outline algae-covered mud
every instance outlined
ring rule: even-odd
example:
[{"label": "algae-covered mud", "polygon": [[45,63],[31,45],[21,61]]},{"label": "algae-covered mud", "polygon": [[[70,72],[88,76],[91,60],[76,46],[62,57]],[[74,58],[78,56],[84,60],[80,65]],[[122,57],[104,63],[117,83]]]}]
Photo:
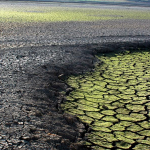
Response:
[{"label": "algae-covered mud", "polygon": [[97,66],[94,72],[86,74],[87,75],[73,76],[68,78],[67,83],[75,89],[67,95],[67,101],[62,106],[65,111],[73,115],[77,115],[80,120],[88,125],[91,129],[88,134],[85,135],[86,139],[87,139],[85,143],[87,145],[91,148],[96,150],[111,149],[127,149],[142,150],[146,150],[150,149],[150,123],[149,119],[150,115],[149,113],[150,107],[150,51],[137,51],[135,52],[127,52],[118,54],[112,53],[107,54],[103,54],[97,57],[102,61],[101,65]]},{"label": "algae-covered mud", "polygon": [[16,22],[20,23],[33,22],[56,22],[75,21],[79,21],[77,22],[86,21],[91,21],[110,20],[117,20],[122,19],[120,20],[127,19],[135,19],[141,20],[150,19],[150,13],[149,9],[140,10],[133,9],[129,9],[127,10],[123,8],[124,9],[120,9],[116,8],[114,9],[100,8],[102,9],[96,8],[82,8],[64,7],[58,6],[60,7],[48,6],[33,6],[27,7],[21,6],[17,8],[18,7],[9,7],[3,6],[5,7],[0,8],[0,22]]}]

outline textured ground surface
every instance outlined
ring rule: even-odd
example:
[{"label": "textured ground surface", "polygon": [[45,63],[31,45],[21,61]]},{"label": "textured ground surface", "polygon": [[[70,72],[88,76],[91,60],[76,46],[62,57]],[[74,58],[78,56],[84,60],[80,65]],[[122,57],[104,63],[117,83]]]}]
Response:
[{"label": "textured ground surface", "polygon": [[[77,121],[77,119],[62,113],[59,106],[59,104],[63,99],[60,92],[66,90],[66,94],[69,91],[68,86],[60,79],[63,79],[63,75],[78,74],[92,69],[96,58],[94,57],[95,51],[124,49],[129,41],[131,42],[130,47],[138,47],[140,42],[141,43],[149,41],[150,37],[150,20],[119,20],[115,21],[111,20],[110,21],[90,22],[69,22],[47,23],[27,23],[23,24],[15,23],[4,23],[0,22],[0,149],[20,149],[64,149],[66,150],[72,147],[77,147],[78,144],[74,145],[72,143],[80,142],[84,136],[83,132],[87,132],[85,126]],[[107,43],[109,42],[116,42],[115,44],[103,45],[103,43]],[[149,46],[148,42],[141,45]],[[9,7],[16,4],[12,3]],[[8,5],[1,2],[2,5]],[[118,43],[127,41],[127,43]],[[141,7],[138,9],[146,9]],[[19,7],[18,2],[16,7]],[[92,43],[100,43],[98,44],[91,44]]]},{"label": "textured ground surface", "polygon": [[150,134],[149,130],[150,126],[150,116],[149,112],[150,108],[150,87],[149,89],[150,81],[150,51],[137,52],[126,54],[106,54],[103,56],[99,56],[99,59],[104,63],[97,68],[92,74],[82,75],[78,77],[70,77],[68,80],[68,84],[74,88],[74,91],[70,93],[68,97],[67,96],[68,101],[62,105],[67,112],[77,115],[83,122],[87,123],[90,127],[90,133],[86,135],[88,139],[89,143],[85,143],[89,145],[94,149],[133,149],[137,150],[141,149],[146,150],[150,149]]}]

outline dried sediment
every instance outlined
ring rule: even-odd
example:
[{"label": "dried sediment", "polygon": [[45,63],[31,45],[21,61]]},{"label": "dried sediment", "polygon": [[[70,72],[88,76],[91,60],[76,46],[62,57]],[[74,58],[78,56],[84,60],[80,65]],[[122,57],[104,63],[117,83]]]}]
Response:
[{"label": "dried sediment", "polygon": [[94,149],[133,149],[137,150],[142,149],[150,149],[150,136],[149,132],[150,124],[149,118],[150,116],[149,112],[150,96],[149,86],[150,80],[150,74],[149,70],[150,66],[149,57],[150,59],[150,53],[149,49],[146,51],[136,51],[132,52],[128,51],[123,51],[119,54],[115,53],[104,54],[97,57],[103,62],[100,66],[97,66],[94,72],[83,75],[71,77],[67,80],[68,84],[75,89],[69,93],[67,97],[67,101],[61,106],[65,109],[64,110],[71,114],[79,116],[77,117],[88,126],[87,130],[88,134],[85,134],[85,139],[89,142],[84,142],[89,148]]},{"label": "dried sediment", "polygon": [[80,123],[77,118],[64,114],[59,105],[65,100],[61,92],[64,91],[68,94],[70,90],[63,80],[67,76],[73,74],[81,74],[90,71],[94,68],[94,64],[97,60],[94,55],[97,53],[104,51],[114,51],[118,49],[123,50],[127,48],[149,47],[150,21],[148,20],[114,20],[109,21],[93,22],[69,22],[47,23],[0,23],[0,106],[0,149],[64,149],[79,148],[85,132],[87,132],[87,127]]},{"label": "dried sediment", "polygon": [[1,140],[1,149],[14,148],[29,149],[42,148],[49,149],[53,148],[58,149],[69,149],[74,148],[79,149],[82,140],[87,128],[76,118],[63,113],[59,105],[65,100],[61,92],[66,90],[66,94],[69,92],[68,85],[65,84],[64,80],[66,76],[73,74],[81,74],[90,71],[94,68],[94,62],[96,62],[95,53],[103,50],[107,51],[119,49],[124,50],[125,46],[130,45],[130,47],[149,47],[149,42],[140,42],[136,45],[135,42],[131,44],[127,43],[115,43],[115,47],[113,43],[105,45],[101,44],[90,45],[58,46],[27,47],[15,49],[1,50],[0,58],[1,57],[0,63],[1,65],[1,76],[0,80],[1,84],[0,90],[1,92],[0,114],[1,124],[0,142]]}]

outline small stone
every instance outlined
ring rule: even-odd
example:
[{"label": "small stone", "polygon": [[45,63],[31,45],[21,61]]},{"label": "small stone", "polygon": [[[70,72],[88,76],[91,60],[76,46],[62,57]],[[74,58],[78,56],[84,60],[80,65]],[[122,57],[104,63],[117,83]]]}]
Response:
[{"label": "small stone", "polygon": [[28,136],[23,136],[25,137],[20,137],[20,140],[23,140],[30,141],[32,138]]},{"label": "small stone", "polygon": [[69,139],[62,139],[61,142],[62,144],[69,145],[70,141]]},{"label": "small stone", "polygon": [[25,123],[23,122],[18,122],[19,125],[23,125]]}]

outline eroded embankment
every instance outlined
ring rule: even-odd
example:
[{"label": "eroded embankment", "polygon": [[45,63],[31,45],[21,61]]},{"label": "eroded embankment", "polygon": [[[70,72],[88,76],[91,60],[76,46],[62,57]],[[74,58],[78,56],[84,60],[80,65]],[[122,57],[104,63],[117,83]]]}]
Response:
[{"label": "eroded embankment", "polygon": [[[105,53],[97,56],[101,63],[101,64],[96,66],[94,72],[83,75],[77,76],[72,76],[68,78],[67,83],[72,87],[73,91],[70,90],[70,93],[67,93],[67,101],[61,105],[66,112],[77,116],[85,125],[86,130],[83,136],[86,142],[84,143],[91,149],[133,149],[137,150],[142,149],[150,149],[150,120],[149,122],[150,113],[149,115],[150,105],[150,52],[148,48],[146,51],[143,44],[143,49],[138,50],[138,46],[136,51],[123,51],[120,53]],[[131,49],[132,46],[131,45],[127,48]],[[106,51],[109,49],[108,46]]]}]

